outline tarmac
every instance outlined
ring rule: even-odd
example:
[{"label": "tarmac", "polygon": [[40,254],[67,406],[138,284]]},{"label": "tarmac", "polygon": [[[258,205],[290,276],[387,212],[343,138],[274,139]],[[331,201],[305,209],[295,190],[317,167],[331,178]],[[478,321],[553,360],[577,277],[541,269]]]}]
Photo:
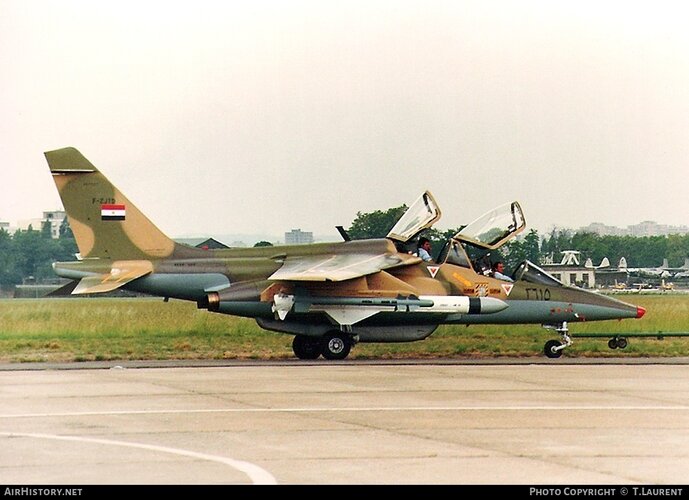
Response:
[{"label": "tarmac", "polygon": [[27,485],[152,484],[367,484],[674,485],[685,480],[689,464],[689,365],[686,360],[645,360],[593,363],[559,361],[509,360],[500,363],[458,362],[284,362],[182,363],[180,368],[168,363],[114,363],[26,366],[19,364],[0,366],[0,477],[3,484]]}]

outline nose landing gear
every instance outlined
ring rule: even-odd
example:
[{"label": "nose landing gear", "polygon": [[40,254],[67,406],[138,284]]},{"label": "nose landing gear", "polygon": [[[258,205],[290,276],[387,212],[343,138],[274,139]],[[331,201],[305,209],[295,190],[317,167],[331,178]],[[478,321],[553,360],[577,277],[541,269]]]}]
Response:
[{"label": "nose landing gear", "polygon": [[562,355],[562,351],[567,347],[571,346],[573,342],[568,333],[568,329],[567,322],[563,322],[558,325],[543,325],[544,328],[555,331],[561,335],[563,341],[555,340],[550,340],[545,343],[544,350],[545,355],[550,358],[558,358]]}]

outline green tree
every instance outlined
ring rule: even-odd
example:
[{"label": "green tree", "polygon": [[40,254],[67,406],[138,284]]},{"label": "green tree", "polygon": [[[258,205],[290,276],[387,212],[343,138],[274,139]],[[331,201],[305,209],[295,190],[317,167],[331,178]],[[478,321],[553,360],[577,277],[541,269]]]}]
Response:
[{"label": "green tree", "polygon": [[273,244],[267,241],[259,241],[253,245],[255,246],[253,247],[268,247],[273,246]]},{"label": "green tree", "polygon": [[68,218],[64,218],[61,224],[59,232],[59,237],[57,241],[57,245],[52,255],[52,261],[68,261],[75,260],[75,255],[78,251],[78,247],[74,235],[68,222]]},{"label": "green tree", "polygon": [[552,258],[554,262],[559,262],[561,257],[561,252],[565,250],[572,250],[572,234],[569,230],[554,228],[551,232],[549,236],[544,238],[541,247],[540,253],[542,262],[547,258]]},{"label": "green tree", "polygon": [[0,230],[0,285],[5,287],[21,283],[21,274],[17,271],[16,260],[16,253],[14,243],[11,235],[6,230]]},{"label": "green tree", "polygon": [[684,265],[685,260],[689,255],[689,235],[683,235],[673,234],[668,236],[667,247],[667,256],[670,267],[679,267]]},{"label": "green tree", "polygon": [[398,207],[389,209],[385,211],[376,211],[368,213],[357,212],[357,216],[350,227],[347,232],[352,239],[382,238],[386,236],[408,207],[403,205]]},{"label": "green tree", "polygon": [[77,248],[74,238],[66,236],[69,232],[65,232],[62,237],[56,240],[50,237],[50,227],[44,223],[41,231],[35,231],[31,225],[27,231],[18,230],[12,237],[9,245],[7,240],[9,235],[0,235],[0,248],[5,246],[9,257],[2,258],[2,269],[0,269],[0,283],[6,286],[20,283],[31,276],[37,281],[56,278],[52,268],[52,263],[58,261],[74,261]]},{"label": "green tree", "polygon": [[572,246],[571,250],[577,250],[581,252],[582,265],[587,259],[591,259],[594,264],[600,263],[604,257],[609,257],[609,246],[605,240],[595,233],[585,232],[573,234],[571,242]]},{"label": "green tree", "polygon": [[35,231],[30,224],[27,231],[18,230],[14,235],[13,239],[16,255],[16,266],[22,277],[25,278],[31,277],[36,278],[42,263],[49,260],[45,243],[47,241],[42,236],[42,232]]},{"label": "green tree", "polygon": [[52,238],[52,226],[50,221],[46,220],[42,222],[41,229],[41,236],[42,238],[47,240]]},{"label": "green tree", "polygon": [[524,237],[523,246],[526,258],[534,263],[538,263],[540,260],[540,238],[537,230],[531,229],[528,234]]},{"label": "green tree", "polygon": [[492,261],[495,262],[499,260],[503,261],[507,269],[515,269],[523,260],[528,260],[535,263],[539,262],[541,258],[540,239],[537,230],[531,229],[527,235],[521,238],[516,239],[509,242],[502,248],[492,252]]},{"label": "green tree", "polygon": [[[383,211],[380,210],[368,213],[357,212],[357,216],[350,227],[347,232],[352,239],[358,239],[381,238],[385,237],[408,208],[406,204]],[[442,231],[434,228],[430,228],[422,232],[423,236],[430,240],[432,247],[432,257],[437,257],[447,240],[459,232],[459,229],[450,229]]]},{"label": "green tree", "polygon": [[60,239],[65,238],[70,239],[68,238],[74,239],[74,236],[68,221],[68,217],[65,217],[62,222],[60,228],[59,233],[59,237]]}]

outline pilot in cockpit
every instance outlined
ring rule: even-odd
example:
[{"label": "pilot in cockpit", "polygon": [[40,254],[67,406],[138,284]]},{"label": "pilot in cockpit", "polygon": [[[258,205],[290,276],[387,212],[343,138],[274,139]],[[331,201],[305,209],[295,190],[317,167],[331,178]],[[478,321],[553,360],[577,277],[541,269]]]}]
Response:
[{"label": "pilot in cockpit", "polygon": [[418,247],[417,254],[423,261],[427,262],[432,261],[431,253],[432,249],[431,243],[426,237],[420,237],[418,243]]},{"label": "pilot in cockpit", "polygon": [[513,282],[514,280],[510,277],[504,274],[504,265],[502,261],[497,261],[492,265],[493,273],[493,277],[504,281]]}]

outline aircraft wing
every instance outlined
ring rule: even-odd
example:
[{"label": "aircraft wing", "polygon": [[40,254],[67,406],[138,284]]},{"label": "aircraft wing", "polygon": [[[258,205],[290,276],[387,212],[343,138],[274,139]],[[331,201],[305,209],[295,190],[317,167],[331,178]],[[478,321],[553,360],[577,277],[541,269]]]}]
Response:
[{"label": "aircraft wing", "polygon": [[306,256],[290,256],[286,258],[282,267],[270,276],[268,280],[279,281],[343,281],[376,273],[382,270],[400,266],[415,264],[421,262],[420,258],[414,255],[383,253],[378,254],[366,253],[352,253],[348,254],[333,254]]},{"label": "aircraft wing", "polygon": [[136,279],[146,275],[153,271],[153,267],[151,261],[115,261],[112,266],[110,273],[100,275],[88,276],[81,279],[76,287],[71,293],[74,294],[80,294],[103,293],[113,291],[130,282]]}]

